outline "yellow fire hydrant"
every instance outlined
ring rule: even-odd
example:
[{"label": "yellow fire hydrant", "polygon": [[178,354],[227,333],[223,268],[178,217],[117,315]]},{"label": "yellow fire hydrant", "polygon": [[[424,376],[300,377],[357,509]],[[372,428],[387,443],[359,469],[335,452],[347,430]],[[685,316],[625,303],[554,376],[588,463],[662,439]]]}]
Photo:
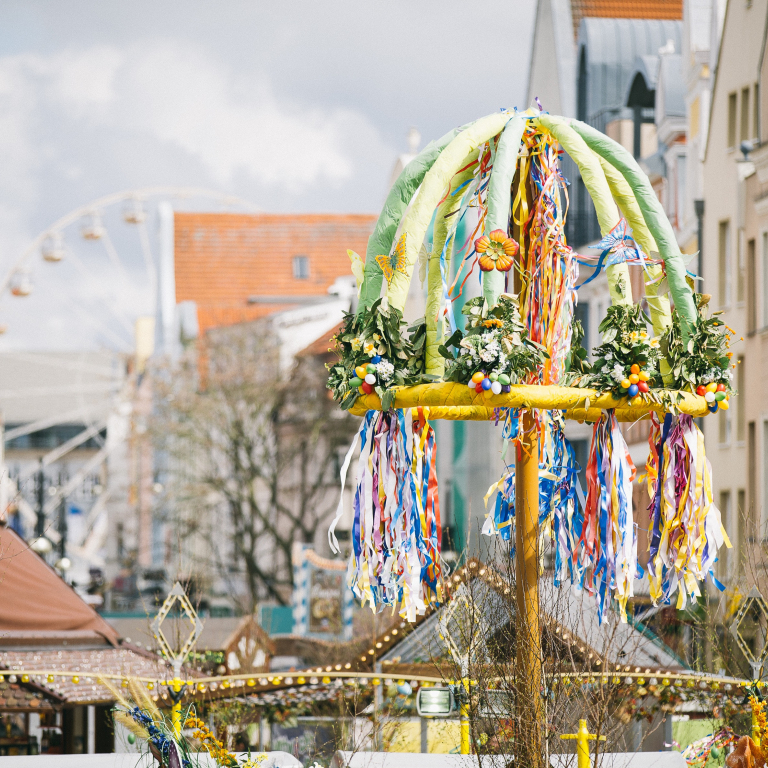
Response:
[{"label": "yellow fire hydrant", "polygon": [[588,732],[586,719],[580,719],[577,734],[564,734],[559,737],[564,740],[576,739],[577,757],[577,768],[590,768],[590,759],[588,741],[598,739],[600,741],[606,741],[606,736],[601,736],[598,738],[596,734],[591,734]]}]

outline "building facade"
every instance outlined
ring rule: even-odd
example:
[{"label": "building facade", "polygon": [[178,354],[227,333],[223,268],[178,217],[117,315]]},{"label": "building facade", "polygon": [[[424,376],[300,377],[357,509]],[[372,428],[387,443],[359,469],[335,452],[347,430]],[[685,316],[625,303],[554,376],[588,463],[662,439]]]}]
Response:
[{"label": "building facade", "polygon": [[703,168],[703,195],[705,203],[703,263],[704,289],[711,296],[710,307],[723,312],[723,319],[734,332],[732,341],[734,385],[739,392],[732,408],[704,421],[708,455],[713,467],[713,491],[734,547],[721,559],[721,577],[733,590],[742,585],[750,569],[752,579],[759,572],[749,567],[750,553],[749,540],[763,537],[766,494],[764,465],[768,435],[765,425],[765,398],[762,390],[763,342],[767,306],[764,288],[768,273],[768,220],[764,203],[767,155],[764,146],[758,146],[761,136],[763,100],[760,84],[765,46],[768,5],[764,0],[748,2],[728,2],[713,77],[710,117]]}]

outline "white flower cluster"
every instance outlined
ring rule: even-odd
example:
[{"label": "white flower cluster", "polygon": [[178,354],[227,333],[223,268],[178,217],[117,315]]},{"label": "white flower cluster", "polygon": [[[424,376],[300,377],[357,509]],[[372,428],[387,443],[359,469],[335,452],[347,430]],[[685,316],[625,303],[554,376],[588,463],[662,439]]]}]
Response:
[{"label": "white flower cluster", "polygon": [[[461,358],[465,365],[475,367],[480,363],[492,364],[493,368],[504,370],[508,357],[501,345],[501,331],[494,329],[485,332],[479,335],[466,336],[459,345]],[[510,343],[516,346],[523,346],[519,334],[514,333]]]},{"label": "white flower cluster", "polygon": [[394,368],[393,364],[386,360],[382,359],[376,366],[377,373],[381,380],[388,381],[393,377],[394,373]]},{"label": "white flower cluster", "polygon": [[613,379],[618,383],[620,383],[627,378],[624,367],[620,364],[616,363],[613,368],[612,375]]},{"label": "white flower cluster", "polygon": [[708,372],[702,375],[700,382],[705,385],[712,382],[718,382],[724,378],[731,380],[733,379],[733,374],[731,370],[724,371],[718,367],[711,367]]},{"label": "white flower cluster", "polygon": [[490,362],[496,359],[500,352],[500,347],[498,342],[491,342],[484,347],[480,352],[481,359],[485,362]]}]

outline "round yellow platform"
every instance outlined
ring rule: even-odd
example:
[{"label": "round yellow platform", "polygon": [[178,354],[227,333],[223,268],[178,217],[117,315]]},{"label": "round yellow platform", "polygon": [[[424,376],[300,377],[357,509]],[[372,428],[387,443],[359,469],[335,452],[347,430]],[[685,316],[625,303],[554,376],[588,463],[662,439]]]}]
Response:
[{"label": "round yellow platform", "polygon": [[[611,394],[599,394],[596,390],[568,387],[533,385],[513,385],[510,392],[486,397],[471,390],[467,385],[449,382],[398,388],[393,408],[429,407],[429,419],[488,421],[494,419],[496,408],[531,408],[549,410],[564,410],[566,418],[581,421],[598,421],[603,410],[614,409],[618,421],[633,422],[647,417],[654,411],[661,416],[669,410],[659,403],[647,402],[631,407],[625,397],[617,401]],[[673,403],[680,412],[696,417],[706,416],[710,413],[705,398],[691,393],[673,391]],[[360,417],[370,410],[381,410],[381,399],[375,394],[360,396],[349,411]],[[663,390],[652,390],[657,394]]]}]

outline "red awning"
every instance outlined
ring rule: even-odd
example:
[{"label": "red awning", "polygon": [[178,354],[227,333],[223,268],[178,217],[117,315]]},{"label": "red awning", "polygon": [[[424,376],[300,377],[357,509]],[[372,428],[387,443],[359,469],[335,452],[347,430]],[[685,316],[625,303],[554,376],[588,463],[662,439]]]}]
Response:
[{"label": "red awning", "polygon": [[46,631],[95,631],[111,643],[116,644],[118,640],[118,633],[100,616],[38,555],[11,529],[0,526],[0,638],[4,631],[12,631],[17,637],[25,631],[35,632]]}]

